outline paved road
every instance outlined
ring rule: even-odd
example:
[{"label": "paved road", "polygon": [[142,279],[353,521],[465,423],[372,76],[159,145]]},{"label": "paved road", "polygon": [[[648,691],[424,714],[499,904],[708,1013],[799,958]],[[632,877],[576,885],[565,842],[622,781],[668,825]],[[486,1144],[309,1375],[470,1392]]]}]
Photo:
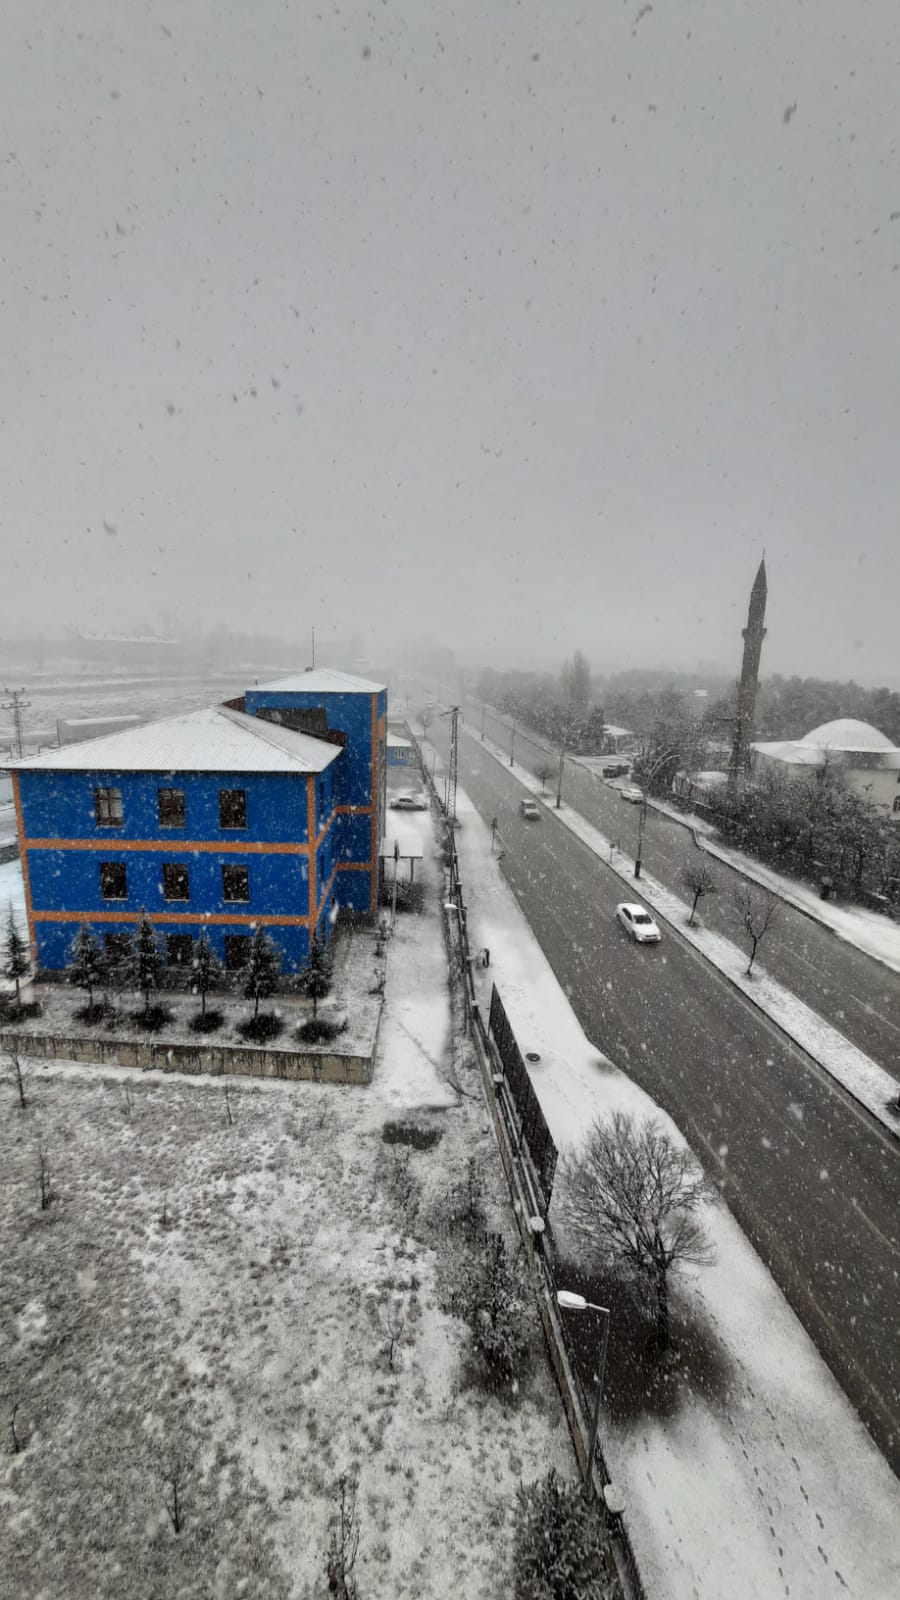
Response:
[{"label": "paved road", "polygon": [[[900,1079],[900,976],[792,907],[784,904],[759,949],[758,962],[775,978],[889,1072]],[[731,890],[744,879],[734,870],[713,856],[700,857],[688,828],[650,806],[648,810],[642,858],[644,870],[683,899],[687,896],[681,877],[687,864],[704,858],[713,869],[722,885],[721,893],[703,898],[699,912],[704,924],[746,949],[732,902]],[[617,790],[574,761],[566,761],[563,797],[631,857],[636,854],[640,807],[623,801]],[[516,761],[538,775],[547,758],[520,730],[515,743]],[[501,720],[488,712],[486,735],[504,748],[509,747],[509,734]],[[473,729],[480,729],[480,710],[474,715]]]},{"label": "paved road", "polygon": [[[738,1221],[766,1263],[896,1472],[900,1472],[900,1377],[897,1332],[900,1322],[900,1150],[805,1054],[794,1047],[677,935],[668,933],[659,947],[634,947],[613,919],[622,883],[584,844],[546,813],[539,824],[524,823],[517,813],[522,788],[471,736],[460,736],[460,781],[485,819],[498,818],[505,848],[504,872],[588,1036],[672,1115],[721,1187]],[[446,756],[446,728],[437,724],[429,735]]]}]

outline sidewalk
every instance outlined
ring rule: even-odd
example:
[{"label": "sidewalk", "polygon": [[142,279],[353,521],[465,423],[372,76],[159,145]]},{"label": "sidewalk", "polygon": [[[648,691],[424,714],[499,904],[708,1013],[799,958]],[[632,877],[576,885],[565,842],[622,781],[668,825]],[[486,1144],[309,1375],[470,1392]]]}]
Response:
[{"label": "sidewalk", "polygon": [[687,927],[689,909],[686,903],[652,878],[643,873],[637,889],[633,874],[634,860],[565,803],[557,810],[532,774],[518,765],[509,766],[508,757],[487,739],[479,746],[504,766],[555,819],[581,839],[595,855],[628,884],[632,895],[643,899],[797,1045],[806,1052],[872,1114],[887,1131],[900,1138],[900,1110],[890,1109],[898,1104],[900,1083],[811,1009],[756,964],[752,978],[746,978],[747,955],[738,946],[699,925]]}]

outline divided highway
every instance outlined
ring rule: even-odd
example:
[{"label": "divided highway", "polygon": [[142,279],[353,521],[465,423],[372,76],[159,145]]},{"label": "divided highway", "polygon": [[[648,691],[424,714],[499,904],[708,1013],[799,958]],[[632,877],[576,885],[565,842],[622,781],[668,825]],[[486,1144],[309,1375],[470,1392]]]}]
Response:
[{"label": "divided highway", "polygon": [[[524,790],[472,735],[460,731],[459,780],[486,821],[497,816],[505,847],[503,870],[589,1038],[670,1113],[721,1187],[728,1203],[896,1472],[900,1472],[900,1148],[806,1054],[795,1047],[664,923],[661,946],[636,947],[614,920],[616,903],[636,896],[546,809],[539,823],[525,822],[517,811]],[[447,726],[438,720],[428,734],[447,759]]]}]

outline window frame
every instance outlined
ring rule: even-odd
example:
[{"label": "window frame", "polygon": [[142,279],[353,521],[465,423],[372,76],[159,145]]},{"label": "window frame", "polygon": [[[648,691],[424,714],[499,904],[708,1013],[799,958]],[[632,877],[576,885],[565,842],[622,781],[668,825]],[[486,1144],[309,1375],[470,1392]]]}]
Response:
[{"label": "window frame", "polygon": [[[224,968],[226,972],[233,973],[243,971],[248,964],[251,939],[249,935],[225,933],[224,938]],[[240,962],[233,959],[236,945],[239,940],[243,958]]]},{"label": "window frame", "polygon": [[[185,791],[171,786],[157,787],[157,800],[158,822],[160,827],[168,829],[184,828],[186,824],[186,812]],[[180,821],[165,820],[164,810],[169,804],[173,796],[177,798],[175,809],[178,810],[180,805]],[[165,803],[163,796],[167,797]]]},{"label": "window frame", "polygon": [[[190,900],[190,874],[188,865],[181,862],[167,862],[162,863],[161,870],[161,886],[163,897],[166,902],[176,902],[185,903]],[[166,885],[166,876],[173,873],[183,874],[184,893],[171,893]]]},{"label": "window frame", "polygon": [[[222,901],[231,904],[248,904],[250,900],[249,869],[247,865],[240,863],[221,863]],[[227,887],[227,875],[242,873],[245,893],[241,894],[229,893]]]},{"label": "window frame", "polygon": [[[247,826],[247,813],[246,798],[247,792],[245,788],[236,789],[218,789],[219,825],[220,831],[245,831]],[[226,810],[234,804],[233,797],[241,796],[240,808],[242,817],[240,822],[224,820]]]},{"label": "window frame", "polygon": [[[166,937],[166,944],[165,951],[167,968],[177,971],[190,970],[192,965],[194,940],[190,934],[178,933],[168,933]],[[172,945],[176,940],[180,949],[185,952],[186,959],[178,958],[173,960]]]},{"label": "window frame", "polygon": [[[128,876],[126,863],[109,861],[100,861],[98,865],[98,877],[100,898],[104,901],[126,901],[128,897]],[[104,875],[111,871],[122,874],[122,880],[124,884],[124,891],[120,893],[109,893],[104,886]]]},{"label": "window frame", "polygon": [[[122,790],[112,785],[93,785],[95,824],[98,828],[121,828],[123,824]],[[107,816],[103,815],[104,810],[109,810],[112,814]],[[117,808],[118,815],[114,814]]]}]

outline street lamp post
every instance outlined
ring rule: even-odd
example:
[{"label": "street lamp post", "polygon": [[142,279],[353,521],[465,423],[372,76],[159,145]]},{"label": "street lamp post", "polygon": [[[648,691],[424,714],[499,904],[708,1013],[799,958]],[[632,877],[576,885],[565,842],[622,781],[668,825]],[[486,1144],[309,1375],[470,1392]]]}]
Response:
[{"label": "street lamp post", "polygon": [[634,879],[639,879],[641,875],[642,853],[650,786],[655,775],[666,762],[672,758],[673,751],[666,751],[652,767],[644,782],[642,799],[640,811],[638,845],[634,866]]},{"label": "street lamp post", "polygon": [[585,1481],[586,1491],[590,1493],[599,1426],[599,1418],[607,1353],[610,1318],[611,1314],[609,1309],[589,1302],[579,1294],[564,1289],[557,1291],[556,1299],[563,1309],[577,1311],[595,1311],[602,1315],[603,1319],[598,1368],[596,1394],[590,1429],[587,1462],[585,1472]]},{"label": "street lamp post", "polygon": [[511,768],[514,764],[514,753],[516,729],[515,719],[513,719],[511,731],[511,746],[509,764]]},{"label": "street lamp post", "polygon": [[556,799],[555,806],[556,810],[561,808],[565,753],[565,744],[563,743],[560,748],[557,794]]}]

